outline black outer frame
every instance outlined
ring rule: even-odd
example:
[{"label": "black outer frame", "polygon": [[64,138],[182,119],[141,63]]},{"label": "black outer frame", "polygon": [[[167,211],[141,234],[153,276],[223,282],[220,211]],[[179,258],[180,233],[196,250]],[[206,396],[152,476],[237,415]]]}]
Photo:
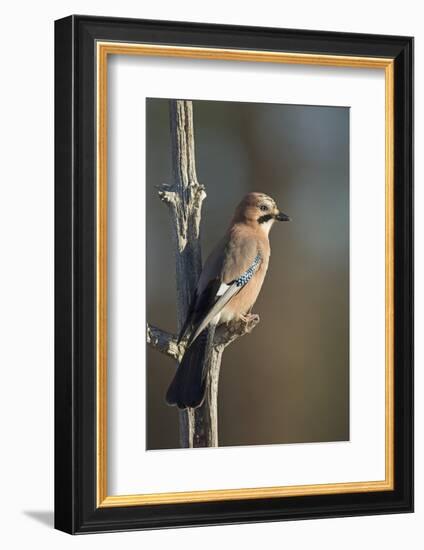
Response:
[{"label": "black outer frame", "polygon": [[[72,16],[55,21],[55,527],[71,534],[128,530],[377,514],[413,511],[413,38],[407,37],[250,27],[82,16]],[[395,491],[180,504],[96,508],[96,245],[95,40],[115,41],[324,54],[395,58],[395,381]]]}]

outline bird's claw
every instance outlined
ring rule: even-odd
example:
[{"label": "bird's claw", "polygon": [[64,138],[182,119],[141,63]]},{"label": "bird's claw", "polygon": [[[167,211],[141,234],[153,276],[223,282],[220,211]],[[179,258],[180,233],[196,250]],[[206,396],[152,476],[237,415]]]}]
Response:
[{"label": "bird's claw", "polygon": [[240,315],[241,320],[245,323],[248,324],[255,323],[259,322],[259,316],[258,314],[248,313],[249,314],[244,314]]}]

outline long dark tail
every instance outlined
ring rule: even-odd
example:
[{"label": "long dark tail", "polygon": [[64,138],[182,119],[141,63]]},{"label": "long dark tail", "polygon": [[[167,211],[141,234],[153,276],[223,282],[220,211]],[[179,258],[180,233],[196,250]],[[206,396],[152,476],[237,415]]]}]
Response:
[{"label": "long dark tail", "polygon": [[202,405],[205,396],[207,372],[207,364],[213,342],[215,331],[215,325],[209,325],[187,349],[166,394],[166,400],[169,405],[176,405],[179,409],[196,408]]}]

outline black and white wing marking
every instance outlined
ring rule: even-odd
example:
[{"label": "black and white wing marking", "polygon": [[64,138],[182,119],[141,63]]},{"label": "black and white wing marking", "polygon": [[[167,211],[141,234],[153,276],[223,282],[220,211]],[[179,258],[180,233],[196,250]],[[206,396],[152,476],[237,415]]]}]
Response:
[{"label": "black and white wing marking", "polygon": [[178,343],[185,339],[190,332],[192,333],[193,329],[200,321],[203,317],[205,312],[207,312],[214,303],[218,294],[221,284],[220,279],[216,278],[212,279],[200,295],[196,292],[193,297],[190,304],[186,319],[183,326],[180,331],[178,338]]}]

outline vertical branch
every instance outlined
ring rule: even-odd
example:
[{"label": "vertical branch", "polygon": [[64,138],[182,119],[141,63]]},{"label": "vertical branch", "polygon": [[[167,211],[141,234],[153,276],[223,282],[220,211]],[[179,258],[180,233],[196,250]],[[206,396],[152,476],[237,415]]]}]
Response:
[{"label": "vertical branch", "polygon": [[[181,328],[185,320],[195,291],[202,267],[199,233],[200,228],[202,203],[206,195],[204,187],[198,182],[196,173],[192,102],[183,100],[170,100],[170,120],[172,151],[173,183],[169,185],[163,184],[160,188],[159,195],[162,201],[168,205],[171,214],[175,249],[178,327]],[[222,354],[226,346],[238,337],[251,331],[260,319],[258,317],[247,321],[240,320],[229,326],[218,327],[211,353],[204,360],[208,363],[202,367],[207,374],[205,399],[201,407],[179,411],[180,435],[180,447],[218,447],[218,385]],[[149,325],[147,331],[147,341],[154,348],[179,361],[183,353],[174,336]]]},{"label": "vertical branch", "polygon": [[218,348],[214,347],[212,353],[207,359],[209,363],[208,367],[207,375],[205,399],[201,407],[191,411],[192,421],[194,425],[193,434],[193,447],[218,447],[218,385],[223,348]]},{"label": "vertical branch", "polygon": [[[176,266],[177,306],[178,326],[180,330],[184,322],[201,272],[201,252],[199,236],[202,203],[206,195],[204,188],[198,181],[196,173],[192,102],[181,100],[170,100],[170,120],[172,151],[173,185],[169,186],[163,186],[159,196],[170,207],[173,223],[173,230],[175,250]],[[180,411],[180,443],[182,447],[194,447],[195,412],[188,410]]]},{"label": "vertical branch", "polygon": [[172,152],[172,165],[174,182],[173,186],[174,200],[172,204],[174,222],[174,234],[176,249],[176,270],[178,325],[180,329],[184,322],[202,267],[200,242],[199,235],[202,202],[206,196],[204,187],[198,183],[195,165],[195,156],[192,101],[170,100],[170,117]]}]

